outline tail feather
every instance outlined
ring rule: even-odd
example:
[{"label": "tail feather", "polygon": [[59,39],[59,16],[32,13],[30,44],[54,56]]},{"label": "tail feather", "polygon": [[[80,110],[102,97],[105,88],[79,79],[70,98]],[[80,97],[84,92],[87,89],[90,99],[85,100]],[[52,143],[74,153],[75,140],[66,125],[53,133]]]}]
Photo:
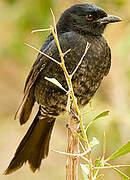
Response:
[{"label": "tail feather", "polygon": [[35,102],[34,92],[34,88],[33,86],[30,90],[30,92],[24,95],[23,99],[15,115],[14,119],[17,119],[17,117],[20,121],[21,126],[22,124],[26,123],[30,116],[33,106]]},{"label": "tail feather", "polygon": [[4,173],[5,174],[9,174],[15,171],[21,167],[22,165],[28,161],[29,165],[33,172],[37,171],[35,170],[40,168],[41,160],[47,157],[49,148],[49,143],[53,126],[54,126],[55,118],[51,117],[42,117],[40,110],[39,110],[32,124],[24,137],[21,142],[17,149],[15,154],[14,157],[10,163],[8,168],[7,169]]}]

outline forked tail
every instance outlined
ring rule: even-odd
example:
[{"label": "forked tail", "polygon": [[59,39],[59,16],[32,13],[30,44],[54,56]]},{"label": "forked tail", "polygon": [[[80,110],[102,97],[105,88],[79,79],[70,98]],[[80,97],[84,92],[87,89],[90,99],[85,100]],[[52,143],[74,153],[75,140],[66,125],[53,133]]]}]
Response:
[{"label": "forked tail", "polygon": [[15,171],[21,167],[22,165],[28,161],[29,165],[33,172],[37,171],[35,170],[40,168],[41,160],[47,157],[49,148],[49,143],[52,131],[53,125],[54,127],[55,118],[46,116],[43,117],[39,108],[39,110],[34,120],[26,134],[22,140],[15,153],[14,157],[10,163],[4,174],[9,174]]}]

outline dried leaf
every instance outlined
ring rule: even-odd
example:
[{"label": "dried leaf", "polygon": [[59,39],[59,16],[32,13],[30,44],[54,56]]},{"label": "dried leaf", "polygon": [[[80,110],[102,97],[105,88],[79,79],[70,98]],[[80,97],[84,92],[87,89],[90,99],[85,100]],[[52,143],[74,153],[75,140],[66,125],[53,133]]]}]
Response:
[{"label": "dried leaf", "polygon": [[45,77],[45,79],[51,82],[63,90],[67,93],[67,92],[63,87],[55,78],[51,78]]}]

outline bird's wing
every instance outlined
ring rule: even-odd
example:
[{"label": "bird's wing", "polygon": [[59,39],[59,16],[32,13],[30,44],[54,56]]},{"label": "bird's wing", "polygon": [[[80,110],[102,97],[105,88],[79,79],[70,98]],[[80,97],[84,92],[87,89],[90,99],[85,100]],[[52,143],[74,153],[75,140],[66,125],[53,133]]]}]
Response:
[{"label": "bird's wing", "polygon": [[[21,124],[25,123],[28,119],[30,115],[32,107],[33,107],[35,100],[32,99],[36,99],[34,97],[34,86],[33,86],[40,72],[45,68],[48,63],[48,61],[46,61],[46,57],[45,59],[42,54],[39,54],[37,58],[37,59],[32,67],[32,68],[27,78],[25,85],[24,92],[24,96],[20,105],[15,115],[15,120],[17,117],[20,121],[20,125]],[[29,111],[28,113],[26,112],[25,114],[25,111]],[[49,51],[48,53],[45,53],[49,55]],[[25,116],[28,114],[28,117]]]},{"label": "bird's wing", "polygon": [[[24,91],[24,96],[20,106],[19,107],[17,113],[16,111],[15,119],[20,117],[20,115],[23,110],[28,108],[25,108],[26,102],[29,101],[30,96],[33,96],[33,92],[34,86],[33,86],[35,83],[40,72],[44,70],[47,67],[50,60],[50,59],[46,57],[42,54],[39,53],[39,54],[31,69],[26,81]],[[50,38],[46,40],[41,49],[41,51],[48,55],[49,56],[54,58],[56,57],[57,59],[55,60],[59,60],[60,59],[56,43],[51,34],[49,37]],[[62,52],[66,52],[74,43],[75,45],[78,38],[76,34],[74,37],[74,33],[70,32],[63,34],[59,37],[59,40],[60,44],[64,51]],[[75,43],[72,42],[75,41]]]},{"label": "bird's wing", "polygon": [[[37,78],[39,74],[47,65],[50,60],[42,54],[39,53],[37,59],[32,67],[32,68],[28,76],[25,85],[24,92],[25,96],[29,91],[30,89],[33,85]],[[59,42],[61,47],[63,51],[64,52],[65,52],[70,49],[71,45],[74,49],[73,45],[74,46],[78,40],[77,34],[76,34],[72,32],[67,32],[65,33],[60,35],[59,38]],[[55,57],[59,59],[58,57],[59,57],[58,49],[56,43],[52,34],[50,34],[40,50],[49,56],[55,58]]]},{"label": "bird's wing", "polygon": [[106,68],[105,76],[107,76],[110,70],[111,64],[111,51],[109,46],[107,49],[106,56],[107,59],[108,57],[108,64]]},{"label": "bird's wing", "polygon": [[[24,90],[24,94],[27,94],[30,89],[35,81],[37,77],[41,71],[42,70],[44,69],[47,64],[47,61],[45,61],[45,56],[42,55],[44,54],[39,53],[37,58],[33,65],[29,74],[26,80]],[[45,52],[48,56],[52,56],[50,55],[52,54],[50,50],[49,52],[48,49],[47,50],[49,44],[51,43],[54,38],[52,34],[50,34],[42,46],[40,50],[41,52]]]},{"label": "bird's wing", "polygon": [[[33,86],[39,74],[47,65],[49,61],[48,58],[43,55],[44,54],[39,53],[37,58],[33,65],[27,78],[25,83],[24,92],[24,96],[20,105],[15,115],[15,119],[17,118],[21,119],[22,113],[27,109],[29,109],[25,107],[29,105],[30,105],[30,97],[33,98],[33,90],[34,90]],[[50,34],[47,39],[44,43],[41,49],[41,51],[48,55],[49,56],[53,55],[52,54],[48,47],[52,40],[54,39],[51,34]],[[33,105],[35,103],[32,103],[32,107]],[[23,123],[24,122],[20,123],[23,124]],[[28,119],[27,117],[26,120]],[[53,42],[52,44],[54,44]],[[31,114],[31,111],[30,112]]]},{"label": "bird's wing", "polygon": [[[39,54],[37,58],[37,59],[32,67],[30,72],[26,80],[25,85],[24,91],[24,95],[27,95],[33,85],[37,78],[40,72],[45,68],[48,63],[48,61],[46,61],[46,56],[45,58],[43,54]],[[45,54],[49,55],[50,57],[51,53],[52,52],[46,52]]]}]

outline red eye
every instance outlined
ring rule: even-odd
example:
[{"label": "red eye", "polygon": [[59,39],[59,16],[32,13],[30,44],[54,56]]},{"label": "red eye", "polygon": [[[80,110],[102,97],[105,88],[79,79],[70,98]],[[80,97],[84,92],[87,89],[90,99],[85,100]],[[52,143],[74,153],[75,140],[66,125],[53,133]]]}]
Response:
[{"label": "red eye", "polygon": [[86,15],[86,19],[89,21],[93,20],[93,15],[89,14],[90,15]]}]

